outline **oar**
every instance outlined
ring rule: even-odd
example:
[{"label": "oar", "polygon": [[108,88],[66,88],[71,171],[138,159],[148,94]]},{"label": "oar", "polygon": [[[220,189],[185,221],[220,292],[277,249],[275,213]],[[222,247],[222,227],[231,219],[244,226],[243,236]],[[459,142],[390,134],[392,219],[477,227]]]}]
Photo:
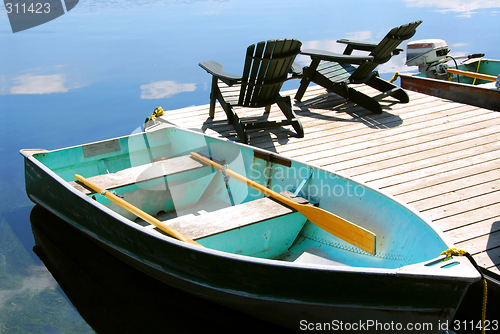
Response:
[{"label": "oar", "polygon": [[479,73],[454,69],[449,68],[446,70],[450,73],[454,74],[467,76],[479,79],[481,79],[489,81],[496,81],[497,79],[497,77],[490,75]]},{"label": "oar", "polygon": [[[375,254],[375,245],[376,237],[374,233],[348,221],[336,215],[317,207],[298,203],[231,170],[227,168],[224,171],[225,174],[256,189],[269,196],[291,207],[302,214],[310,221],[326,231],[353,245],[362,249],[371,254]],[[191,151],[191,155],[196,159],[222,172],[223,166],[211,160]]]},{"label": "oar", "polygon": [[95,191],[102,194],[109,199],[123,208],[155,226],[163,231],[180,240],[194,245],[203,246],[173,229],[169,227],[154,217],[143,211],[119,197],[104,189],[92,182],[86,179],[82,175],[75,174],[74,177],[80,182],[84,184]]}]

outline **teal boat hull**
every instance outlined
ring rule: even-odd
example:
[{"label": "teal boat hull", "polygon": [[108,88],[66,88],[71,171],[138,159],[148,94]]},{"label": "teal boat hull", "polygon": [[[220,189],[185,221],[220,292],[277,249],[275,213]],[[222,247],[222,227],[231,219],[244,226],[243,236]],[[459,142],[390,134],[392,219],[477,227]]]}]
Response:
[{"label": "teal boat hull", "polygon": [[[26,188],[29,198],[61,218],[115,256],[144,272],[174,287],[296,331],[315,329],[326,324],[338,328],[341,323],[374,331],[393,326],[416,329],[420,332],[441,333],[441,324],[451,321],[469,286],[481,277],[465,257],[454,257],[445,263],[439,253],[453,246],[442,233],[416,211],[388,195],[348,178],[265,151],[244,145],[173,127],[167,127],[159,130],[55,151],[21,150],[25,162]],[[253,230],[239,228],[204,239],[198,240],[205,248],[185,243],[143,226],[115,211],[96,194],[87,196],[70,184],[74,173],[91,175],[105,174],[126,165],[147,163],[157,156],[174,156],[195,150],[203,146],[222,159],[233,169],[241,169],[258,182],[275,189],[295,190],[304,177],[299,171],[314,171],[300,194],[312,201],[319,201],[319,206],[377,233],[377,255],[372,255],[359,250],[315,226],[295,212],[285,218],[265,221]],[[170,181],[167,188],[188,183],[195,193],[212,190],[211,196],[230,204],[245,203],[262,196],[235,181],[226,188],[220,174],[199,172],[185,179],[180,176]],[[180,199],[153,208],[150,212],[167,210],[172,203],[180,216],[189,208]],[[230,238],[240,238],[242,250],[227,250]],[[127,190],[122,196],[141,190],[147,193],[150,189]],[[141,206],[145,209],[154,205],[148,200]],[[136,141],[144,143],[138,150]],[[201,197],[194,194],[195,202]]]}]

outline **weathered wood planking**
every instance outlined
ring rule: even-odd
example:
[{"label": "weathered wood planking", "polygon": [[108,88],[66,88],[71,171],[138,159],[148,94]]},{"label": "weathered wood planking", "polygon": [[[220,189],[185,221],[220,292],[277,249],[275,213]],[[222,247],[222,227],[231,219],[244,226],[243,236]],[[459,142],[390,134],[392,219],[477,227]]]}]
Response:
[{"label": "weathered wood planking", "polygon": [[[500,274],[500,113],[408,91],[411,103],[401,105],[389,97],[382,100],[385,112],[378,116],[334,94],[328,94],[319,86],[310,86],[301,103],[295,103],[294,108],[304,127],[305,138],[296,138],[289,127],[250,132],[250,144],[318,165],[355,178],[389,193],[413,206],[435,222],[457,246],[470,252],[479,264]],[[206,105],[168,111],[163,118],[182,127],[202,129],[209,134],[236,139],[234,131],[227,123],[223,110],[217,105],[214,120],[208,118],[208,104]],[[237,112],[241,117],[279,119],[281,112],[274,105],[266,116],[263,109],[241,109]],[[378,92],[366,86],[358,86],[359,91],[375,96]],[[281,93],[294,96],[295,90]]]}]

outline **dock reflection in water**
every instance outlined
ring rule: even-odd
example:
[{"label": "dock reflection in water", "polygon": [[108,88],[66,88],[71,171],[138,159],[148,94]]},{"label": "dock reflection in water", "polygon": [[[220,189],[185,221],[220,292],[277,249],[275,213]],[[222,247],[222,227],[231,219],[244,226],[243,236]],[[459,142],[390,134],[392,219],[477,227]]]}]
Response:
[{"label": "dock reflection in water", "polygon": [[198,333],[211,328],[219,333],[254,333],[259,332],[288,333],[284,329],[199,298],[171,287],[133,268],[117,259],[56,216],[37,205],[32,209],[30,217],[32,229],[36,244],[33,250],[49,270],[71,302],[88,324],[98,333]]}]

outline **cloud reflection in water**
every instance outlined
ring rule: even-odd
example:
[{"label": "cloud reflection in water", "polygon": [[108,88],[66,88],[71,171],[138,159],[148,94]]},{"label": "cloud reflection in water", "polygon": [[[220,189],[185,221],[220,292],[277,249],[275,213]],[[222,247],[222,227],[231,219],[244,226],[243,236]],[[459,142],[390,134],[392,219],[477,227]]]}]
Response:
[{"label": "cloud reflection in water", "polygon": [[66,77],[64,74],[40,75],[34,75],[26,74],[28,75],[23,75],[13,78],[13,80],[17,85],[11,87],[9,91],[12,95],[23,94],[41,94],[62,93],[66,92],[71,88],[67,86]]},{"label": "cloud reflection in water", "polygon": [[153,99],[168,98],[176,94],[184,92],[192,92],[196,90],[196,84],[192,83],[178,83],[174,81],[158,81],[140,86],[141,90],[141,99]]},{"label": "cloud reflection in water", "polygon": [[[23,294],[33,297],[33,296],[41,293],[47,289],[56,289],[58,284],[49,272],[46,267],[41,265],[39,266],[34,265],[27,268],[28,276],[24,277],[19,283],[18,287],[10,289],[0,289],[0,310],[10,301]],[[22,306],[18,306],[13,308],[18,311]],[[10,307],[14,306],[11,302]]]}]

